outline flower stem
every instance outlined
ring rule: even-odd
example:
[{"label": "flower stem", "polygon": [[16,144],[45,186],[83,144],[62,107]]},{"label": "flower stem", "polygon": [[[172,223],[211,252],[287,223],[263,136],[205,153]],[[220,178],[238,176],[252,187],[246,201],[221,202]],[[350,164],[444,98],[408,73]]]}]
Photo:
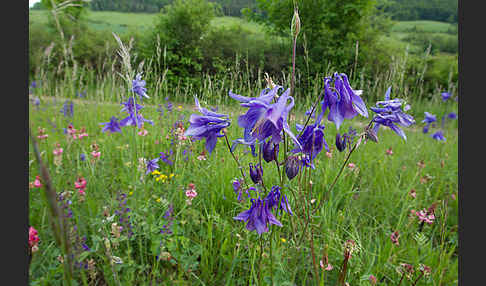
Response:
[{"label": "flower stem", "polygon": [[225,141],[229,151],[231,154],[233,158],[237,164],[243,178],[246,186],[248,190],[249,186],[248,183],[247,183],[245,174],[241,165],[231,149],[231,147],[229,143],[229,141],[227,137],[226,132],[222,132],[224,133]]}]

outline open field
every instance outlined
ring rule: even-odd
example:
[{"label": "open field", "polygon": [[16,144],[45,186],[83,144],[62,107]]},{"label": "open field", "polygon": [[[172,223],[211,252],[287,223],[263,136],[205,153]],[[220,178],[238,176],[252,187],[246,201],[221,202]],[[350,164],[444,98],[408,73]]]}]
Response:
[{"label": "open field", "polygon": [[[274,214],[283,226],[272,226],[272,231],[261,236],[245,229],[245,223],[232,218],[248,208],[250,203],[245,194],[239,202],[231,181],[242,176],[221,137],[212,154],[199,158],[204,149],[204,141],[179,140],[174,132],[177,120],[187,130],[189,116],[194,112],[194,105],[173,102],[172,112],[168,110],[166,100],[154,97],[141,103],[144,118],[153,120],[154,125],[144,124],[147,136],[139,136],[133,126],[123,127],[121,133],[103,133],[100,123],[109,121],[113,115],[120,119],[126,116],[117,103],[91,101],[87,99],[73,99],[73,114],[59,112],[66,103],[62,89],[57,96],[44,96],[34,88],[32,97],[40,97],[40,105],[30,105],[29,121],[35,136],[42,127],[49,136],[38,142],[42,160],[48,167],[55,190],[65,196],[57,201],[70,216],[67,221],[77,229],[71,233],[76,264],[74,273],[81,285],[142,285],[153,283],[160,285],[244,285],[273,280],[276,285],[312,285],[313,263],[304,228],[306,214],[303,202],[318,204],[337,175],[348,151],[338,152],[334,143],[337,130],[332,122],[325,121],[325,138],[330,148],[331,158],[322,152],[315,160],[315,169],[308,175],[312,183],[312,190],[306,198],[299,182],[305,175],[281,182],[275,165],[263,162],[265,186],[281,185],[294,215],[282,212]],[[343,249],[346,239],[357,243],[348,264],[346,281],[353,285],[369,285],[370,274],[389,285],[397,285],[402,276],[401,263],[413,264],[415,271],[411,278],[404,277],[407,286],[419,277],[419,264],[429,266],[432,272],[416,285],[456,285],[458,268],[457,249],[458,204],[457,199],[457,120],[448,120],[443,127],[447,141],[437,141],[421,131],[423,115],[417,115],[411,128],[403,128],[407,136],[406,142],[387,128],[379,131],[379,143],[368,142],[360,146],[351,156],[349,162],[355,164],[355,168],[346,167],[328,198],[312,217],[313,243],[318,261],[325,258],[324,249],[333,270],[317,269],[325,285],[333,285],[337,282],[343,260]],[[29,222],[38,232],[40,243],[31,263],[30,272],[31,285],[60,285],[64,269],[59,257],[62,253],[54,242],[44,188],[29,189]],[[227,132],[230,141],[240,137],[242,132],[237,123],[237,116],[246,110],[241,107],[219,105],[218,112],[230,115],[231,123]],[[160,152],[167,154],[171,164],[159,160],[159,170],[166,178],[148,173],[140,158],[151,160],[158,157]],[[409,213],[431,207],[436,202],[434,222],[421,227],[417,216]],[[248,164],[259,162],[242,146],[234,150],[248,179]],[[457,102],[435,101],[437,117],[457,109]],[[29,153],[29,181],[33,183],[40,170],[30,144]],[[340,134],[353,125],[359,132],[367,122],[360,116],[345,122],[339,129]],[[75,140],[63,130],[70,124],[78,131],[84,128],[88,136]],[[186,193],[192,182],[198,195],[189,204]],[[73,184],[83,177],[87,182],[83,195]],[[399,234],[399,243],[394,243],[390,237],[397,230]],[[101,154],[97,159],[92,156],[93,143]],[[52,152],[59,147],[63,148],[61,159]],[[296,113],[299,124],[304,122],[304,114]],[[294,133],[296,120],[289,122]],[[249,181],[250,186],[262,187]],[[284,160],[280,151],[279,162]],[[173,209],[168,216],[169,204]],[[204,107],[211,107],[202,101]]]}]

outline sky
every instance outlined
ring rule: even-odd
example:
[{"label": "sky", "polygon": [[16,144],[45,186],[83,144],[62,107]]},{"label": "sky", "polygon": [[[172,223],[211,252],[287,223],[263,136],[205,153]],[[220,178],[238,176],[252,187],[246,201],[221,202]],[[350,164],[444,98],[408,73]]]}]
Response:
[{"label": "sky", "polygon": [[40,0],[29,0],[29,8],[33,6],[35,3],[40,2]]}]

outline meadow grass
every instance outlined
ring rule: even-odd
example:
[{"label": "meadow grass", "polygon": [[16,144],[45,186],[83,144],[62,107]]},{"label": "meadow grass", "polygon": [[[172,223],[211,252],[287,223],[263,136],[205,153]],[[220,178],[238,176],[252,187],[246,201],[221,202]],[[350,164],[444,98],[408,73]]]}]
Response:
[{"label": "meadow grass", "polygon": [[[302,211],[297,203],[303,199],[298,187],[299,176],[284,185],[284,190],[295,216],[277,215],[284,227],[274,227],[272,271],[268,255],[269,233],[263,235],[264,251],[260,259],[260,242],[255,233],[246,231],[243,223],[232,218],[248,207],[248,199],[238,203],[231,184],[233,179],[241,176],[223,141],[219,139],[214,152],[203,161],[197,159],[204,149],[204,142],[177,141],[171,146],[170,128],[179,119],[187,129],[189,115],[193,113],[193,103],[175,103],[171,113],[166,108],[162,117],[157,110],[158,104],[166,104],[157,95],[143,103],[143,116],[154,121],[154,125],[145,124],[148,136],[138,136],[132,127],[124,127],[122,133],[102,133],[100,123],[109,121],[111,116],[124,117],[119,103],[74,98],[74,115],[65,117],[60,111],[69,93],[60,88],[54,96],[43,96],[34,89],[34,96],[40,96],[40,106],[29,106],[29,120],[33,133],[40,127],[45,128],[50,137],[39,142],[42,158],[48,167],[57,192],[71,192],[72,223],[76,223],[78,236],[84,236],[91,251],[83,251],[77,258],[96,262],[93,269],[76,269],[79,284],[87,285],[257,285],[257,274],[260,270],[265,284],[269,284],[270,272],[276,285],[313,285],[311,257],[307,245],[298,243],[302,230]],[[421,132],[421,116],[416,116],[417,125],[405,129],[407,142],[384,128],[379,131],[379,145],[369,141],[352,154],[350,161],[357,166],[354,170],[346,168],[329,198],[313,217],[314,245],[320,260],[325,247],[334,270],[328,271],[320,270],[325,286],[336,283],[343,257],[343,243],[350,238],[358,244],[352,256],[346,281],[353,285],[369,285],[368,277],[372,274],[389,285],[396,285],[401,277],[399,263],[424,264],[432,268],[431,274],[416,285],[456,285],[458,269],[457,248],[458,202],[450,196],[457,195],[457,121],[450,121],[444,126],[447,142],[440,142]],[[29,274],[31,285],[62,285],[62,265],[57,259],[61,252],[54,242],[42,189],[29,189],[29,223],[39,231],[41,243],[33,258]],[[319,201],[337,174],[346,154],[338,152],[333,143],[337,131],[333,123],[326,121],[325,137],[331,149],[332,159],[321,153],[315,161],[316,168],[312,173],[312,199]],[[134,235],[130,238],[124,233],[119,237],[112,233],[112,225],[119,217],[110,218],[118,207],[116,196],[125,193]],[[176,175],[166,182],[156,181],[155,176],[145,173],[145,167],[138,168],[140,158],[152,159],[173,149],[173,166],[159,161],[161,174]],[[230,114],[232,123],[228,130],[230,141],[242,136],[242,131],[237,125],[237,116],[244,111],[234,106],[218,105],[218,112]],[[418,219],[409,212],[426,208],[438,202],[434,224],[424,226],[420,233]],[[266,186],[280,184],[275,165],[265,163],[264,178]],[[78,130],[85,127],[89,136],[79,140],[72,140],[62,131],[71,123]],[[241,145],[235,152],[247,174],[249,163],[257,160]],[[457,111],[457,103],[436,101],[427,103],[438,112]],[[33,181],[40,170],[29,147],[29,181]],[[164,216],[170,203],[173,207],[172,234],[161,234],[160,230],[170,222]],[[84,200],[72,186],[79,176],[88,181]],[[194,183],[198,194],[191,205],[187,205],[185,193],[189,183]],[[344,123],[339,132],[346,131],[350,125],[361,129],[367,123],[360,117]],[[54,165],[53,150],[57,141],[64,149],[61,165]],[[123,263],[111,263],[104,242],[105,238],[110,241],[112,257],[119,257]],[[94,141],[99,147],[102,156],[94,161],[90,154]],[[389,238],[393,231],[400,232],[399,245],[393,244]],[[302,123],[305,117],[298,111],[295,116]],[[410,189],[416,189],[416,198],[410,196]],[[80,153],[86,154],[86,161],[80,161]],[[412,103],[412,111],[421,105]],[[203,106],[212,105],[202,99]],[[393,155],[385,155],[390,147]]]}]

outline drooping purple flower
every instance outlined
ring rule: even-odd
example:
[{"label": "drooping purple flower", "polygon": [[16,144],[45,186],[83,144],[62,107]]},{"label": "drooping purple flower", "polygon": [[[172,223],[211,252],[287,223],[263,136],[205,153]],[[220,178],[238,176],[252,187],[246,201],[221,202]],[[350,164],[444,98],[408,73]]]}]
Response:
[{"label": "drooping purple flower", "polygon": [[457,114],[453,112],[451,112],[446,116],[450,119],[457,119]]},{"label": "drooping purple flower", "polygon": [[263,149],[262,156],[264,160],[268,163],[272,161],[277,159],[278,154],[279,150],[279,144],[275,144],[269,140],[265,142],[264,142],[262,147]]},{"label": "drooping purple flower", "polygon": [[390,95],[391,87],[389,87],[386,92],[384,101],[379,101],[376,103],[376,107],[372,107],[370,108],[373,112],[377,113],[372,120],[374,124],[373,131],[377,134],[380,126],[382,125],[388,127],[398,134],[401,137],[406,141],[406,136],[404,132],[397,124],[403,126],[407,127],[415,123],[414,118],[410,115],[405,113],[402,110],[403,101],[399,99],[390,100]]},{"label": "drooping purple flower", "polygon": [[315,118],[316,110],[315,108],[313,112],[312,109],[312,107],[311,107],[305,112],[305,116],[309,116],[313,119]]},{"label": "drooping purple flower", "polygon": [[[248,145],[254,145],[257,139],[262,142],[267,138],[271,136],[271,141],[277,145],[281,140],[281,135],[282,131],[286,132],[294,141],[298,146],[300,144],[295,136],[292,132],[287,122],[287,116],[294,104],[294,99],[290,95],[290,89],[287,89],[283,94],[279,96],[277,102],[271,104],[272,99],[278,95],[277,91],[283,87],[276,86],[272,89],[265,88],[261,93],[259,97],[246,97],[229,92],[229,96],[236,100],[242,102],[240,105],[249,109],[246,113],[238,117],[238,125],[244,129],[244,134],[243,138],[238,139],[233,142]],[[292,102],[287,104],[288,99]]]},{"label": "drooping purple flower", "polygon": [[[339,74],[335,72],[333,78],[329,77],[325,77],[324,82],[324,98],[321,103],[321,112],[323,115],[328,107],[329,107],[328,121],[329,120],[335,123],[337,130],[339,128],[344,119],[350,119],[359,114],[365,117],[368,117],[368,112],[365,104],[360,95],[362,94],[362,90],[355,90],[351,88],[346,74],[343,73]],[[330,83],[335,83],[333,88]]]},{"label": "drooping purple flower", "polygon": [[35,88],[37,87],[37,82],[36,81],[32,81],[30,87]]},{"label": "drooping purple flower", "polygon": [[79,155],[81,156],[80,157],[81,161],[85,161],[86,157],[87,156],[83,153]]},{"label": "drooping purple flower", "polygon": [[282,195],[280,191],[280,187],[276,185],[272,186],[271,191],[270,191],[265,199],[267,202],[269,208],[272,209],[275,207],[277,209],[282,210],[290,214],[291,215],[293,215],[289,204],[286,195]]},{"label": "drooping purple flower", "polygon": [[76,92],[76,97],[83,98],[86,96],[86,91],[82,91],[84,92]]},{"label": "drooping purple flower", "polygon": [[345,150],[347,148],[351,148],[352,145],[355,137],[357,133],[357,131],[350,126],[350,127],[347,133],[344,133],[341,137],[340,133],[337,133],[336,138],[336,145],[337,149],[341,152]]},{"label": "drooping purple flower", "polygon": [[189,128],[185,131],[184,136],[192,136],[194,139],[199,140],[205,138],[206,140],[206,150],[210,153],[212,152],[217,142],[217,138],[223,137],[222,130],[230,125],[229,115],[221,114],[206,109],[201,107],[196,97],[195,98],[195,102],[199,112],[203,114],[202,116],[200,115],[192,114],[189,119],[190,124]]},{"label": "drooping purple flower", "polygon": [[451,93],[447,92],[443,92],[442,94],[441,92],[442,99],[443,101],[447,101],[452,95]]},{"label": "drooping purple flower", "polygon": [[432,123],[437,121],[436,116],[428,112],[424,112],[425,114],[425,119],[421,122],[426,124],[423,129],[423,133],[428,133],[431,122]]},{"label": "drooping purple flower", "polygon": [[260,164],[253,165],[252,163],[249,163],[250,171],[250,176],[252,180],[255,184],[262,182],[263,170]]},{"label": "drooping purple flower", "polygon": [[233,219],[247,222],[246,229],[250,231],[256,230],[256,232],[260,235],[265,232],[269,232],[268,224],[272,224],[282,226],[281,222],[277,220],[273,214],[272,214],[267,201],[266,201],[259,198],[255,199],[251,199],[252,204],[249,210],[244,211],[239,214],[235,217]]},{"label": "drooping purple flower", "polygon": [[438,131],[432,134],[431,137],[436,140],[441,141],[446,141],[446,139],[443,134],[443,131],[442,130],[438,130]]},{"label": "drooping purple flower", "polygon": [[147,169],[146,174],[148,174],[156,170],[157,169],[159,169],[159,165],[157,163],[160,158],[154,158],[156,159],[149,160],[147,161],[146,166]]},{"label": "drooping purple flower", "polygon": [[335,143],[338,150],[340,152],[344,151],[346,147],[346,139],[345,137],[340,135],[340,133],[337,133],[336,136],[336,141]]},{"label": "drooping purple flower", "polygon": [[104,128],[102,130],[102,132],[110,131],[111,133],[120,132],[120,133],[122,132],[120,124],[115,116],[112,116],[109,122],[101,123],[99,124],[104,126]]},{"label": "drooping purple flower", "polygon": [[66,117],[72,117],[73,115],[73,105],[72,101],[66,100],[64,104],[63,105],[62,109],[59,111]]},{"label": "drooping purple flower", "polygon": [[147,89],[145,87],[146,83],[145,81],[141,79],[141,74],[137,74],[135,79],[133,80],[132,81],[132,91],[136,93],[141,99],[145,98],[149,98],[149,97],[146,93]]},{"label": "drooping purple flower", "polygon": [[324,130],[325,126],[320,124],[322,117],[322,113],[321,113],[315,123],[307,126],[302,133],[303,126],[297,123],[296,127],[297,131],[302,132],[298,138],[298,142],[302,148],[297,148],[293,150],[294,153],[301,152],[308,156],[312,162],[316,157],[322,150],[325,146],[326,151],[330,151],[328,145],[324,137]]}]

